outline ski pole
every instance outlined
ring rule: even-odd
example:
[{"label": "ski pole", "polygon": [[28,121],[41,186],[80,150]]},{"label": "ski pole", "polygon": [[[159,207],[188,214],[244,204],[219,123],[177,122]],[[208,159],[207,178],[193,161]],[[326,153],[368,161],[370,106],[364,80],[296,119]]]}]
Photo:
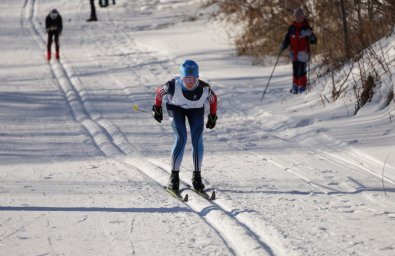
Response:
[{"label": "ski pole", "polygon": [[306,95],[308,90],[309,92],[310,90],[310,56],[307,63],[307,84],[306,88],[307,86]]},{"label": "ski pole", "polygon": [[278,62],[281,55],[282,51],[280,50],[278,55],[274,66],[268,81],[266,85],[265,89],[260,100],[262,102],[263,99],[266,92],[271,79],[273,74]]},{"label": "ski pole", "polygon": [[314,56],[314,47],[313,47],[311,52],[313,53],[309,55],[307,66],[307,86],[309,92],[311,90],[310,86],[311,70],[311,56]]},{"label": "ski pole", "polygon": [[139,111],[145,113],[149,113],[147,111],[140,109],[138,105],[136,103],[133,107],[133,108],[135,111]]}]

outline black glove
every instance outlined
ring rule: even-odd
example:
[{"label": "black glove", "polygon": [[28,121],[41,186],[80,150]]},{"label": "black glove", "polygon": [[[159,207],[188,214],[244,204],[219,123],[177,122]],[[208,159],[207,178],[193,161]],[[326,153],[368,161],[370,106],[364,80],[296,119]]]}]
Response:
[{"label": "black glove", "polygon": [[317,43],[317,39],[315,34],[313,32],[309,38],[309,43],[312,44],[316,44]]},{"label": "black glove", "polygon": [[206,124],[206,128],[211,129],[213,129],[214,128],[216,124],[217,116],[216,114],[208,114],[208,119]]},{"label": "black glove", "polygon": [[163,117],[162,106],[159,106],[153,105],[152,110],[153,111],[152,114],[155,120],[159,122],[160,124],[163,119]]}]

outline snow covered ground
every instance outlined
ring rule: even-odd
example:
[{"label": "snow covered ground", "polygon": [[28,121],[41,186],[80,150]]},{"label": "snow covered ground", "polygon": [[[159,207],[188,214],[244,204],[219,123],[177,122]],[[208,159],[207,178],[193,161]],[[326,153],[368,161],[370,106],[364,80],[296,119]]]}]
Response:
[{"label": "snow covered ground", "polygon": [[[319,99],[325,88],[318,86],[306,95],[289,95],[291,66],[281,65],[277,67],[265,99],[259,101],[273,66],[252,66],[249,59],[235,57],[226,30],[220,22],[209,21],[196,0],[119,0],[105,9],[97,7],[99,22],[90,24],[85,21],[89,16],[89,1],[47,0],[1,0],[0,16],[0,255],[395,255],[395,149],[394,101],[386,108],[377,108],[377,102],[368,103],[356,117],[351,114],[353,103],[347,99],[326,105]],[[218,121],[216,129],[205,131],[205,153],[203,176],[206,184],[217,191],[217,201],[207,201],[187,189],[182,192],[189,194],[189,202],[183,203],[164,192],[162,188],[168,180],[173,137],[169,121],[158,124],[149,114],[132,110],[135,104],[148,113],[153,103],[155,88],[177,74],[179,63],[185,59],[194,59],[200,64],[201,78],[209,82],[219,97]],[[64,30],[61,39],[61,62],[53,60],[48,64],[44,59],[45,43],[44,18],[52,8],[57,8],[63,16]],[[188,144],[182,167],[183,187],[189,185],[193,167]],[[386,50],[394,74],[395,36],[386,39]]]}]

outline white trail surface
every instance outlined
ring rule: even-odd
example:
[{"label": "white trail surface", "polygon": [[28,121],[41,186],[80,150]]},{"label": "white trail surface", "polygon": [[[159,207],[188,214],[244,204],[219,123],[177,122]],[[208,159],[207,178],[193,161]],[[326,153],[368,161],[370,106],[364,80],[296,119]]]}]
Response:
[{"label": "white trail surface", "polygon": [[[0,190],[0,252],[5,255],[395,255],[395,185],[394,124],[388,120],[388,108],[349,117],[343,106],[320,104],[318,87],[306,95],[289,95],[290,65],[278,66],[263,102],[258,101],[273,67],[251,66],[248,59],[235,57],[221,23],[208,20],[198,1],[120,0],[106,8],[97,7],[99,23],[84,22],[89,15],[89,1],[65,1],[35,0],[3,0],[0,12]],[[218,200],[207,201],[186,188],[182,193],[189,193],[190,201],[183,203],[164,192],[162,188],[168,181],[173,137],[169,121],[158,124],[149,116],[155,88],[177,74],[178,64],[187,57],[199,61],[202,79],[210,82],[219,98],[218,123],[216,128],[205,132],[205,154],[203,175],[206,185],[217,190]],[[64,29],[61,39],[61,60],[47,63],[44,58],[46,39],[44,24],[45,15],[55,6],[63,15]],[[193,167],[188,144],[181,171],[182,187],[189,185]],[[149,113],[133,111],[134,103]],[[394,38],[388,38],[389,45],[393,47]]]}]

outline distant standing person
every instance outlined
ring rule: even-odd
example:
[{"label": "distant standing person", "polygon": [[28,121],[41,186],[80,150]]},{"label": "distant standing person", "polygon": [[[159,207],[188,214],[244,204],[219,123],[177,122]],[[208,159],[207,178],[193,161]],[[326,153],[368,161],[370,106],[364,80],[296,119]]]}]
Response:
[{"label": "distant standing person", "polygon": [[292,85],[291,92],[295,94],[302,93],[306,90],[307,82],[307,70],[306,72],[308,62],[310,57],[310,44],[316,44],[317,39],[305,16],[302,8],[296,8],[293,13],[295,21],[290,25],[282,43],[280,47],[281,51],[285,50],[290,45],[290,57],[292,61],[293,69],[293,81]]},{"label": "distant standing person", "polygon": [[155,103],[152,108],[153,112],[153,116],[159,123],[163,120],[162,103],[163,98],[166,94],[166,105],[167,111],[171,119],[171,125],[174,131],[175,141],[172,151],[172,162],[171,173],[168,188],[178,194],[180,181],[179,176],[180,167],[187,139],[186,118],[190,127],[194,168],[192,179],[192,184],[195,190],[202,191],[205,187],[202,181],[201,174],[201,168],[203,157],[203,141],[204,119],[204,104],[207,100],[210,105],[210,111],[206,125],[206,128],[211,129],[215,128],[217,117],[216,113],[217,107],[217,97],[209,85],[205,82],[199,79],[199,67],[197,63],[191,60],[186,60],[180,67],[180,76],[177,76],[163,85],[157,88],[156,92]]},{"label": "distant standing person", "polygon": [[56,59],[60,59],[60,50],[59,37],[61,34],[63,27],[61,14],[60,16],[59,12],[55,9],[54,9],[50,11],[50,12],[47,16],[45,21],[46,29],[48,35],[47,48],[47,60],[49,61],[51,58],[51,48],[53,40],[55,41],[55,51],[56,49],[55,55]]},{"label": "distant standing person", "polygon": [[86,21],[90,22],[93,21],[97,21],[96,10],[94,0],[90,0],[90,4],[91,10],[90,18]]}]

